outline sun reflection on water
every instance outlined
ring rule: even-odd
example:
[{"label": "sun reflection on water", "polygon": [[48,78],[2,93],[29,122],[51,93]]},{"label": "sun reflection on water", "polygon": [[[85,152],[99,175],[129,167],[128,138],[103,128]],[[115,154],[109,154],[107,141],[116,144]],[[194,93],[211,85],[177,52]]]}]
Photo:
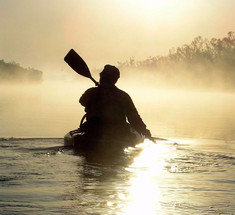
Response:
[{"label": "sun reflection on water", "polygon": [[156,211],[161,211],[161,203],[162,195],[159,188],[164,180],[164,174],[167,174],[167,170],[165,168],[167,161],[170,157],[170,151],[175,149],[164,144],[167,142],[160,141],[156,144],[155,144],[148,140],[145,140],[145,142],[137,147],[143,147],[143,150],[138,157],[135,158],[133,162],[126,170],[134,174],[130,179],[130,186],[128,190],[128,195],[126,199],[128,203],[125,209],[125,213],[130,215],[135,214],[146,214],[150,215],[152,214],[156,214]]}]

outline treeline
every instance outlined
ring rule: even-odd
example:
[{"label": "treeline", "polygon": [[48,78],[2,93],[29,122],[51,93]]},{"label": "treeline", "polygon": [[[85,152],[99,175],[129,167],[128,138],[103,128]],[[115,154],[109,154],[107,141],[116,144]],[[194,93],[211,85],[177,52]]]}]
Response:
[{"label": "treeline", "polygon": [[183,84],[188,85],[197,84],[203,86],[211,86],[213,87],[220,86],[227,89],[231,88],[235,89],[235,37],[234,32],[229,32],[227,36],[222,39],[213,38],[209,40],[200,36],[196,37],[190,44],[186,44],[177,48],[170,49],[168,56],[161,56],[149,57],[147,60],[137,61],[133,58],[124,62],[118,62],[118,67],[123,70],[130,71],[130,69],[135,69],[148,71],[152,74],[165,76],[165,80],[173,84]]},{"label": "treeline", "polygon": [[12,62],[13,63],[8,63],[3,60],[0,60],[0,83],[4,82],[7,83],[38,83],[42,82],[42,80],[43,72],[39,70],[32,68],[25,68],[21,67],[18,63]]}]

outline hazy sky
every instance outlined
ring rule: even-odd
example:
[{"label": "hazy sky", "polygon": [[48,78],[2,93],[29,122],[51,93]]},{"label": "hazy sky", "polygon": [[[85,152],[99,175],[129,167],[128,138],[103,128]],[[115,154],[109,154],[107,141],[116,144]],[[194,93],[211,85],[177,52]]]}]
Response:
[{"label": "hazy sky", "polygon": [[91,68],[100,67],[105,64],[109,63],[116,64],[117,61],[123,61],[132,57],[138,60],[145,59],[150,56],[163,55],[167,54],[170,48],[180,46],[186,43],[190,43],[193,38],[200,35],[207,38],[216,37],[222,38],[230,31],[235,31],[235,0],[48,0],[0,0],[0,58],[8,62],[13,61],[17,62],[26,67],[34,67],[46,71],[52,71],[56,72],[67,69],[67,65],[63,61],[64,56],[70,48],[74,48],[87,62]]}]

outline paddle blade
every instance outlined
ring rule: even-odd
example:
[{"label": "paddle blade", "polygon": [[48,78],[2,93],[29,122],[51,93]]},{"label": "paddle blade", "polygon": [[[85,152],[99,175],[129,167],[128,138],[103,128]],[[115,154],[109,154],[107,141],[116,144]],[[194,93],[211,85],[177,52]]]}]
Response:
[{"label": "paddle blade", "polygon": [[91,74],[89,69],[87,65],[83,59],[82,59],[72,48],[67,54],[64,59],[67,64],[76,72],[81,75],[86,77],[91,78]]}]

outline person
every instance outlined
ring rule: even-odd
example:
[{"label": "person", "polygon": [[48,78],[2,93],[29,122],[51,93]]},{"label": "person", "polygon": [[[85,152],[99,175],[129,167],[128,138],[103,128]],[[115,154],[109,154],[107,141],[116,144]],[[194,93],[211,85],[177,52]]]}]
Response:
[{"label": "person", "polygon": [[91,88],[85,91],[85,93],[80,97],[79,101],[81,105],[85,107],[86,117],[86,122],[81,125],[81,129],[86,133],[95,137],[100,138],[111,137],[115,138],[119,135],[126,136],[130,135],[130,127],[131,127],[141,134],[148,138],[151,138],[151,132],[147,129],[145,124],[141,118],[130,96],[125,92],[116,87],[115,85],[120,76],[120,70],[114,66],[110,65],[105,65],[104,70],[100,73],[100,77],[99,86]]}]

